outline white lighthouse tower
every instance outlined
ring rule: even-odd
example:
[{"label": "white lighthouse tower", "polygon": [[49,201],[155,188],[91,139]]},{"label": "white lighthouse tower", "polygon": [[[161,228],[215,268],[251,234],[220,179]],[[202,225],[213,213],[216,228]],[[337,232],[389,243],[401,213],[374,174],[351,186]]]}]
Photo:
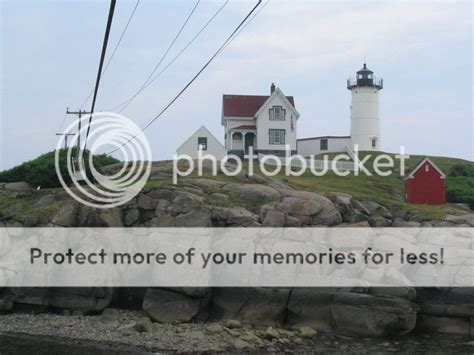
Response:
[{"label": "white lighthouse tower", "polygon": [[351,146],[352,150],[356,144],[360,151],[380,150],[381,142],[379,122],[379,99],[378,101],[379,92],[383,87],[383,79],[375,77],[372,71],[364,63],[363,68],[357,72],[356,78],[349,78],[347,81],[347,87],[351,92]]}]

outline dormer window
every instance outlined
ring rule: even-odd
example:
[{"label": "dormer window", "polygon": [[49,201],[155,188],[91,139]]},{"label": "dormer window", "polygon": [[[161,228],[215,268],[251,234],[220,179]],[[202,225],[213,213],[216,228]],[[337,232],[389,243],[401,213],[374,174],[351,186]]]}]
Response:
[{"label": "dormer window", "polygon": [[283,121],[285,120],[286,110],[284,109],[280,106],[272,106],[274,107],[270,108],[269,113],[270,120],[277,121]]}]

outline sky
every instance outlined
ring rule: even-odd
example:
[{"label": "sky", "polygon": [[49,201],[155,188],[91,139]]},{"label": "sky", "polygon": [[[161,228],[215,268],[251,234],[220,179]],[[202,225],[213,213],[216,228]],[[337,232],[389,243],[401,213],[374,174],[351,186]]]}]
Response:
[{"label": "sky", "polygon": [[[467,1],[287,1],[271,0],[164,115],[145,131],[151,146],[153,160],[170,159],[177,149],[196,129],[205,124],[222,142],[224,134],[220,121],[223,94],[245,94],[268,95],[272,81],[287,95],[293,95],[300,115],[298,122],[298,138],[326,135],[349,135],[350,93],[346,87],[346,80],[362,67],[363,62],[385,81],[380,96],[380,111],[382,146],[383,151],[397,152],[402,144],[407,153],[446,156],[474,160],[472,74],[473,68],[472,31],[473,2]],[[1,74],[0,171],[56,148],[58,133],[74,120],[74,116],[65,116],[66,107],[77,110],[92,89],[95,82],[109,5],[106,0],[67,1],[59,0],[1,0]],[[141,0],[134,17],[109,67],[102,77],[96,107],[100,111],[108,111],[134,94],[157,63],[195,4],[195,1]],[[206,30],[150,87],[138,96],[122,113],[142,127],[183,88],[239,23],[256,2],[231,0]],[[202,0],[164,62],[164,66],[174,57],[224,2]],[[117,41],[137,1],[118,1],[109,42],[109,55]]]}]

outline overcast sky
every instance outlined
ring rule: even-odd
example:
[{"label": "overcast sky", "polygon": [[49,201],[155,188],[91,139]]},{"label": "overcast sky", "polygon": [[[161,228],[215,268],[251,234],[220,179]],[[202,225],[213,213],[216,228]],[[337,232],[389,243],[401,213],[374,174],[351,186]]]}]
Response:
[{"label": "overcast sky", "polygon": [[[205,124],[222,142],[224,133],[220,122],[222,94],[269,94],[272,81],[287,95],[293,95],[299,112],[298,138],[323,135],[348,135],[350,126],[349,115],[350,93],[346,88],[346,78],[355,74],[365,60],[376,75],[384,78],[384,88],[380,96],[382,150],[393,152],[403,145],[409,153],[449,156],[474,160],[472,97],[472,1],[349,1],[282,1],[272,0],[162,118],[146,130],[155,160],[171,158],[177,147],[199,127]],[[1,59],[2,75],[0,135],[0,171],[54,149],[57,141],[55,134],[74,118],[68,115],[63,126],[66,107],[77,109],[94,85],[109,5],[108,1],[11,1],[0,0],[2,4],[1,27]],[[194,5],[195,1],[141,1],[131,24],[101,83],[96,109],[105,111],[122,102],[134,93],[152,70]],[[214,22],[176,62],[122,113],[141,126],[148,122],[194,75],[253,6],[255,2],[231,0]],[[165,64],[179,51],[221,5],[223,1],[201,1],[184,32],[165,60]],[[118,0],[108,49],[113,49],[136,2]]]}]

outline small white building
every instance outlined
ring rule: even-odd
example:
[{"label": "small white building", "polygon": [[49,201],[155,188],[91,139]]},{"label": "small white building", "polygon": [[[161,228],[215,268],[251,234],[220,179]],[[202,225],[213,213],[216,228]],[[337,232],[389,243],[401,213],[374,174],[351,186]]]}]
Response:
[{"label": "small white building", "polygon": [[297,146],[298,154],[307,157],[313,155],[317,155],[326,153],[330,153],[345,152],[350,145],[351,141],[351,136],[321,136],[319,137],[312,137],[300,139],[297,140]]},{"label": "small white building", "polygon": [[198,130],[193,133],[177,150],[177,155],[188,155],[194,159],[198,159],[198,153],[200,147],[203,155],[209,154],[214,156],[217,160],[221,160],[227,153],[225,148],[222,144],[205,126],[201,126]]},{"label": "small white building", "polygon": [[224,127],[225,133],[225,147],[228,153],[243,157],[252,145],[255,154],[271,154],[279,156],[285,156],[285,145],[289,145],[293,155],[297,153],[297,121],[300,115],[295,107],[293,96],[285,96],[279,88],[272,83],[269,96],[251,95],[223,95],[221,123]]}]

